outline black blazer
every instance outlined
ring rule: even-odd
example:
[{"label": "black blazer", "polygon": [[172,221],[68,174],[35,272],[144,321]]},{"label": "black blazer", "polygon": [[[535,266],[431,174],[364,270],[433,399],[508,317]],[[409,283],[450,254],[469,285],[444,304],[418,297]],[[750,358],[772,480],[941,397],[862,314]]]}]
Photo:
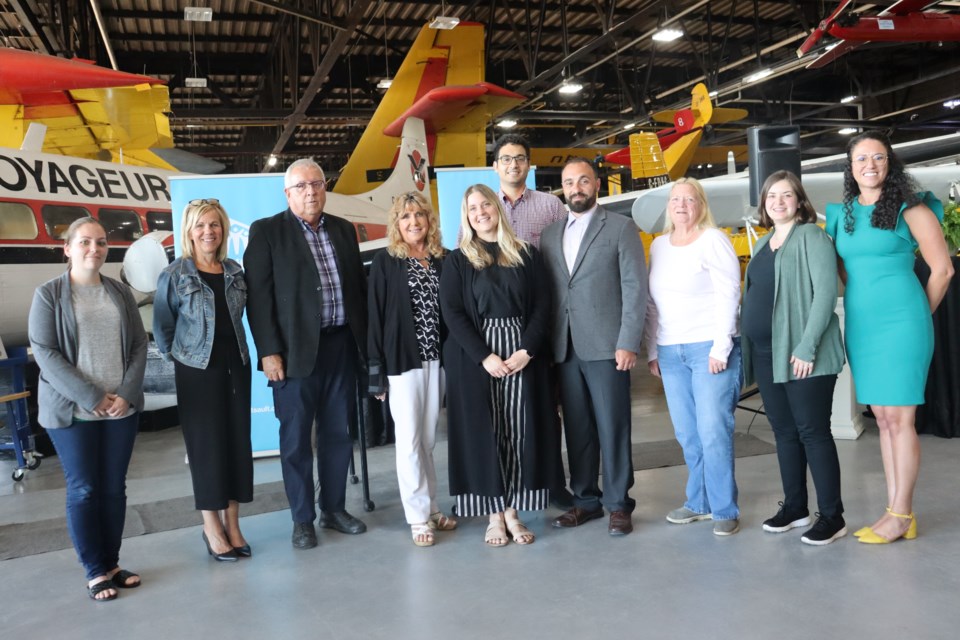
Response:
[{"label": "black blazer", "polygon": [[[369,393],[374,396],[387,390],[387,376],[397,375],[422,367],[411,300],[409,293],[407,260],[390,256],[385,249],[377,253],[370,268],[368,301],[369,315],[368,347],[369,367]],[[446,330],[441,313],[439,328],[441,345],[446,336]],[[439,276],[442,272],[443,260],[434,258],[433,262]]]},{"label": "black blazer", "polygon": [[[284,358],[285,375],[296,378],[306,377],[313,371],[317,356],[322,301],[320,277],[311,251],[299,222],[288,208],[279,214],[255,221],[250,228],[248,245],[244,255],[245,276],[248,288],[247,315],[258,353],[257,368],[262,370],[262,357],[278,354]],[[323,223],[332,243],[340,277],[346,318],[356,343],[361,360],[361,366],[365,365],[367,313],[366,308],[366,285],[355,228],[347,220],[323,213]]]}]

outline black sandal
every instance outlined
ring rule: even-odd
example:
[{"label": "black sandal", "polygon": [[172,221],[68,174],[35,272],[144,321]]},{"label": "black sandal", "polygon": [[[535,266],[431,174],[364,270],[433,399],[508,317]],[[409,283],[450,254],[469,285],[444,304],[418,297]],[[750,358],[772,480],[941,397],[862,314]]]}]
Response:
[{"label": "black sandal", "polygon": [[[108,579],[87,587],[88,594],[91,599],[98,602],[103,602],[113,600],[117,598],[116,586],[112,581]],[[98,595],[107,590],[113,590],[114,593],[105,597],[97,597]]]},{"label": "black sandal", "polygon": [[141,585],[140,579],[136,583],[130,584],[127,581],[131,578],[140,578],[140,576],[133,572],[122,569],[120,569],[111,577],[110,581],[116,588],[135,588]]}]

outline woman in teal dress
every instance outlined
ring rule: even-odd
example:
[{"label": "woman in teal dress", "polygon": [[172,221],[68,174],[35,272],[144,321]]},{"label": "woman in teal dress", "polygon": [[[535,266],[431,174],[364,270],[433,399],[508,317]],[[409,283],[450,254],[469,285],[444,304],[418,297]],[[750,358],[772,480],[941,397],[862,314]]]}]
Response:
[{"label": "woman in teal dress", "polygon": [[[933,352],[932,314],[945,294],[953,270],[939,222],[943,215],[942,203],[930,192],[920,192],[882,133],[869,131],[852,139],[847,148],[848,161],[844,171],[844,203],[827,205],[827,231],[834,239],[840,260],[840,275],[846,286],[844,298],[847,353],[851,366],[858,402],[870,405],[877,420],[889,502],[885,514],[872,525],[855,532],[860,542],[878,544],[916,537],[916,519],[913,513],[913,493],[919,469],[920,449],[914,423],[917,404],[923,404],[926,379]],[[924,290],[913,271],[917,248],[932,272]]]}]

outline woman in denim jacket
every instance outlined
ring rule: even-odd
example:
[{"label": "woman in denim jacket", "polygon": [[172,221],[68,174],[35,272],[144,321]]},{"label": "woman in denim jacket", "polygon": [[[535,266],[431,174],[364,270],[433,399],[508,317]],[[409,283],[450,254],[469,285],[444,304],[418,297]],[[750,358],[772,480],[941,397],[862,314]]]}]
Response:
[{"label": "woman in denim jacket", "polygon": [[154,337],[162,356],[174,359],[179,415],[191,471],[196,507],[203,514],[203,538],[209,554],[219,561],[235,561],[240,557],[250,557],[251,551],[239,528],[239,503],[253,500],[253,470],[250,431],[250,364],[242,318],[246,300],[246,285],[240,264],[226,257],[229,217],[216,199],[192,200],[183,211],[182,256],[167,267],[160,275],[154,302]]}]

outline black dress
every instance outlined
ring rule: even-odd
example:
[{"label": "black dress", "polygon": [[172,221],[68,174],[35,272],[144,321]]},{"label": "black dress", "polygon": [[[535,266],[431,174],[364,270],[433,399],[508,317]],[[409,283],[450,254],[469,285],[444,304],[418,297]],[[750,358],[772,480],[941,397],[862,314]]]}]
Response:
[{"label": "black dress", "polygon": [[206,369],[193,368],[175,361],[175,373],[180,421],[189,461],[195,498],[195,508],[201,510],[226,510],[229,501],[247,503],[253,500],[253,469],[250,427],[251,381],[251,367],[243,362],[226,301],[224,275],[199,271],[204,283],[213,291],[215,304],[214,338],[210,360]]}]

